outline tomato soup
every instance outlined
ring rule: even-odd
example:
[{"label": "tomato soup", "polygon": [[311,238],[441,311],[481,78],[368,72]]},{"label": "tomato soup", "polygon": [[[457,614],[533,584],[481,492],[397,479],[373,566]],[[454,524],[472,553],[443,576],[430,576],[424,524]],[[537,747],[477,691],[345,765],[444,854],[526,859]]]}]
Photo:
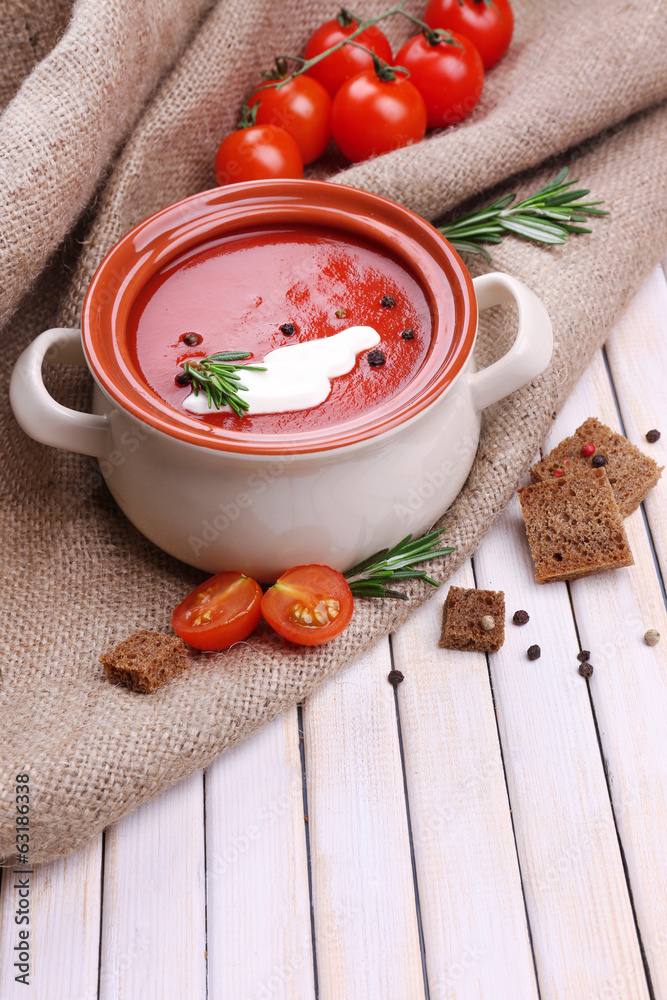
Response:
[{"label": "tomato soup", "polygon": [[[319,429],[361,415],[404,389],[423,365],[430,346],[432,324],[428,301],[421,286],[401,263],[376,247],[349,236],[312,227],[249,231],[204,243],[174,259],[150,279],[136,300],[129,315],[127,342],[133,362],[150,388],[164,401],[180,411],[191,389],[175,382],[183,364],[222,351],[248,351],[252,356],[244,363],[257,364],[272,350],[310,340],[332,336],[351,326],[369,326],[378,332],[384,362],[370,364],[367,351],[360,353],[352,371],[332,379],[331,392],[323,403],[305,410],[239,416],[213,408],[196,418],[227,430],[277,433]],[[437,304],[446,318],[444,336],[452,336],[454,307],[452,302]]]}]

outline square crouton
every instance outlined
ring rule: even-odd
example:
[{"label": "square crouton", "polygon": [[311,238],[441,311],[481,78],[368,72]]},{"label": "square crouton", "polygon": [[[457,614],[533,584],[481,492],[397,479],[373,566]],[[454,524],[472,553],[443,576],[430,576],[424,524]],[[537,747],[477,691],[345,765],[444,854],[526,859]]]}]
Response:
[{"label": "square crouton", "polygon": [[602,571],[633,565],[633,559],[612,488],[602,467],[573,476],[567,476],[527,486],[518,490],[529,543],[535,564],[537,582],[541,583],[574,579]]},{"label": "square crouton", "polygon": [[151,631],[140,631],[119,643],[115,648],[100,658],[109,682],[125,684],[130,690],[146,693],[154,691],[187,668],[189,663],[184,642],[177,636]]},{"label": "square crouton", "polygon": [[[544,482],[554,478],[554,472],[561,478],[589,471],[595,467],[593,460],[603,455],[607,462],[602,466],[612,487],[613,495],[623,518],[636,509],[652,487],[656,485],[663,469],[622,435],[613,431],[595,418],[589,418],[569,437],[565,439],[544,458],[531,468],[531,479],[535,482]],[[591,454],[581,454],[586,445],[595,447]]]},{"label": "square crouton", "polygon": [[505,612],[504,593],[477,589],[467,589],[451,586],[447,596],[443,611],[443,624],[439,645],[445,648],[468,651],[497,651],[504,643],[504,630]]}]

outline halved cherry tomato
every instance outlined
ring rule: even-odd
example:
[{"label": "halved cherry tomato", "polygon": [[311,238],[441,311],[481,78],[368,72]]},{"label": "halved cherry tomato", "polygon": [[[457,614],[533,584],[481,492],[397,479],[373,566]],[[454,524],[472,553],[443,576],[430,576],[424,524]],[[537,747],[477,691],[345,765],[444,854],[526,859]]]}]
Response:
[{"label": "halved cherry tomato", "polygon": [[513,12],[508,0],[431,0],[423,16],[424,21],[432,28],[442,28],[456,32],[471,40],[480,53],[485,69],[491,68],[502,56],[509,46],[512,37],[514,22]]},{"label": "halved cherry tomato", "polygon": [[[306,71],[307,75],[313,77],[327,89],[332,97],[345,82],[361,72],[373,68],[373,60],[370,54],[351,44],[345,44],[338,50],[325,58]],[[349,24],[342,24],[337,17],[318,27],[308,41],[303,53],[305,60],[310,60],[335,45],[348,36],[358,27],[358,21],[346,17],[341,13],[340,17]],[[374,52],[381,59],[390,64],[392,60],[391,46],[383,32],[376,26],[371,26],[356,37],[354,41]]]},{"label": "halved cherry tomato", "polygon": [[334,98],[332,110],[332,130],[334,139],[345,156],[353,162],[361,161],[419,141],[424,137],[427,125],[427,113],[423,98],[410,81],[399,76],[392,80],[382,80],[374,69],[358,74],[343,85]]},{"label": "halved cherry tomato", "polygon": [[236,642],[243,640],[255,629],[261,617],[262,590],[254,580],[238,572],[222,572],[208,579],[188,595],[174,610],[172,620],[174,631],[186,642],[197,649],[210,651],[226,649]]},{"label": "halved cherry tomato", "polygon": [[292,568],[284,573],[274,585],[268,589],[262,600],[261,611],[268,624],[284,638],[298,644],[309,645],[319,645],[327,642],[342,632],[350,621],[353,611],[353,598],[349,587],[342,574],[327,566],[314,564]]},{"label": "halved cherry tomato", "polygon": [[397,53],[396,62],[410,71],[410,81],[423,97],[428,115],[428,126],[433,129],[458,123],[470,114],[479,101],[484,83],[484,68],[482,60],[474,44],[465,37],[451,33],[455,45],[444,40],[432,42],[423,34],[416,35],[408,40]]},{"label": "halved cherry tomato", "polygon": [[304,164],[310,163],[323,153],[331,138],[331,98],[327,90],[314,78],[302,74],[278,88],[279,81],[261,84],[246,103],[251,108],[259,103],[255,120],[257,124],[267,124],[277,126],[285,130],[297,143]]},{"label": "halved cherry tomato", "polygon": [[214,168],[217,182],[220,186],[230,183],[275,178],[301,178],[303,174],[303,162],[296,142],[284,129],[271,125],[255,125],[232,132],[223,140],[217,151]]}]

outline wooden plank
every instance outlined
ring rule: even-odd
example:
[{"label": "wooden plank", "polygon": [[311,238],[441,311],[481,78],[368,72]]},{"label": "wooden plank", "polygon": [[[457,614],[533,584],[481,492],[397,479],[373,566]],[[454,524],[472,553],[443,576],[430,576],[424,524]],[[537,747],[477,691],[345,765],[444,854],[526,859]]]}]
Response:
[{"label": "wooden plank", "polygon": [[[642,288],[613,330],[607,342],[607,354],[627,436],[637,446],[661,465],[667,467],[667,282],[662,268],[656,268],[646,285]],[[663,578],[667,577],[667,483],[664,479],[648,494],[645,506],[657,554],[662,568]],[[661,439],[653,445],[647,442],[645,436],[647,431],[654,428],[662,431]]]},{"label": "wooden plank", "polygon": [[393,690],[387,680],[391,665],[387,640],[322,686],[304,706],[304,724],[315,929],[320,1000],[349,1000],[354,997],[408,998],[414,1000],[425,997],[400,752]]},{"label": "wooden plank", "polygon": [[[394,662],[406,677],[397,689],[430,995],[431,1000],[529,1000],[538,997],[486,659],[483,654],[450,651],[437,648],[446,587],[414,615],[394,636]],[[470,564],[466,564],[449,583],[465,587],[474,586]]]},{"label": "wooden plank", "polygon": [[[614,801],[614,808],[627,863],[639,928],[646,951],[656,996],[667,996],[667,897],[662,888],[667,882],[667,748],[665,744],[665,723],[667,712],[667,624],[660,586],[639,509],[624,521],[635,560],[634,567],[572,583],[572,595],[583,645],[591,650],[596,670],[590,685]],[[620,427],[602,359],[597,359],[554,427],[550,440],[555,443],[591,413],[612,427]],[[647,647],[641,638],[648,627],[656,627],[665,637],[657,647]],[[614,346],[615,368],[631,361]],[[621,405],[625,412],[628,406],[627,389],[621,389]],[[657,494],[666,487],[662,481],[654,492],[655,507],[662,503]],[[612,331],[610,346],[617,335]],[[628,349],[627,331],[623,337]]]},{"label": "wooden plank", "polygon": [[203,793],[202,773],[198,773],[132,812],[106,831],[99,1000],[141,997],[158,997],[162,1000],[206,1000],[206,954]]},{"label": "wooden plank", "polygon": [[[578,645],[566,584],[537,585],[517,499],[513,499],[474,557],[478,587],[505,591],[507,616],[505,645],[489,659],[521,868],[542,1000],[618,997],[647,1000],[648,992],[586,685],[578,673]],[[511,623],[512,614],[521,608],[530,614],[529,623],[519,628]],[[540,659],[528,661],[527,648],[535,643],[542,648]],[[622,979],[625,992],[611,992]]]},{"label": "wooden plank", "polygon": [[315,996],[302,780],[297,713],[293,708],[212,765],[206,773],[206,799],[209,996],[233,1000],[307,1000]]},{"label": "wooden plank", "polygon": [[75,854],[35,869],[30,876],[31,934],[30,940],[31,968],[28,986],[15,981],[15,976],[20,973],[13,965],[17,960],[14,948],[19,941],[15,915],[18,900],[13,869],[4,869],[0,896],[0,997],[4,1000],[41,1000],[47,996],[56,1000],[96,1000],[97,996],[101,897],[101,878],[102,840],[101,834]]}]

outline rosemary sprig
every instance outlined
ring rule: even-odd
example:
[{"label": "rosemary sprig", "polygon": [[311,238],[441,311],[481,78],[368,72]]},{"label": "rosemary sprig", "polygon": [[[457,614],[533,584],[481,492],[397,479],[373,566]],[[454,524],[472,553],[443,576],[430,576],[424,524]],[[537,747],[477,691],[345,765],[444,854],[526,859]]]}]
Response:
[{"label": "rosemary sprig", "polygon": [[565,181],[569,170],[566,166],[548,183],[532,195],[515,205],[516,194],[511,193],[497,200],[486,207],[456,219],[438,229],[460,253],[481,253],[489,262],[490,258],[482,243],[498,244],[507,233],[512,233],[534,241],[549,244],[564,244],[571,233],[591,233],[590,229],[579,224],[588,221],[587,216],[608,216],[608,211],[598,208],[602,201],[581,201],[590,193],[588,189],[570,190],[579,180]]},{"label": "rosemary sprig", "polygon": [[424,572],[412,568],[416,564],[439,556],[451,554],[455,551],[454,547],[437,548],[441,530],[435,530],[413,540],[411,533],[393,548],[379,551],[349,569],[344,575],[353,594],[357,596],[407,599],[407,594],[388,588],[385,584],[406,579],[421,579],[436,587],[440,585]]},{"label": "rosemary sprig", "polygon": [[240,365],[232,363],[250,357],[250,352],[233,351],[229,352],[220,352],[198,360],[183,362],[183,372],[190,378],[194,395],[198,396],[200,390],[205,391],[207,396],[209,410],[213,404],[218,409],[227,405],[240,417],[249,409],[249,403],[239,395],[239,391],[247,391],[247,386],[242,384],[238,371],[266,371],[266,367],[253,365]]}]

